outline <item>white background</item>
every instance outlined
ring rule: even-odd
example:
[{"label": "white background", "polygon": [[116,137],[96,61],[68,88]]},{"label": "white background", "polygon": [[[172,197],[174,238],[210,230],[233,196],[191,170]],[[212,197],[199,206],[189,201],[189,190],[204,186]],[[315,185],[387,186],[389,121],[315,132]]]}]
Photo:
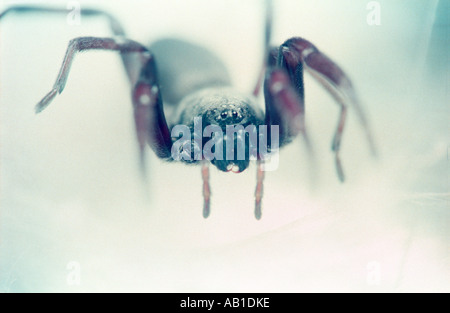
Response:
[{"label": "white background", "polygon": [[[310,178],[311,165],[300,139],[282,151],[279,170],[266,174],[262,221],[255,221],[253,214],[255,166],[238,175],[211,171],[212,213],[207,220],[202,219],[201,169],[180,164],[162,164],[149,150],[150,184],[143,188],[139,176],[129,86],[119,57],[113,52],[88,52],[76,57],[66,88],[41,115],[34,115],[33,107],[51,88],[58,72],[68,41],[77,36],[111,36],[105,19],[82,19],[80,26],[68,26],[65,16],[11,14],[0,22],[1,198],[0,227],[0,292],[47,291],[258,292],[338,291],[349,292],[450,291],[449,254],[449,166],[447,152],[449,145],[449,99],[444,87],[449,75],[438,71],[426,76],[428,47],[436,1],[381,1],[381,26],[367,25],[367,0],[276,1],[273,44],[279,44],[291,36],[301,36],[309,40],[339,64],[351,77],[362,99],[374,128],[379,151],[379,159],[371,158],[361,129],[351,111],[344,136],[341,155],[347,180],[343,185],[337,180],[330,146],[338,115],[338,107],[322,88],[308,76],[306,80],[307,124],[317,156],[313,183]],[[261,63],[263,30],[262,1],[117,1],[81,1],[81,6],[105,8],[121,20],[130,38],[146,44],[160,37],[175,36],[203,44],[218,54],[230,68],[236,88],[250,92]],[[65,8],[65,0],[46,4]],[[78,273],[81,284],[73,284]],[[79,265],[79,272],[68,266]]]}]

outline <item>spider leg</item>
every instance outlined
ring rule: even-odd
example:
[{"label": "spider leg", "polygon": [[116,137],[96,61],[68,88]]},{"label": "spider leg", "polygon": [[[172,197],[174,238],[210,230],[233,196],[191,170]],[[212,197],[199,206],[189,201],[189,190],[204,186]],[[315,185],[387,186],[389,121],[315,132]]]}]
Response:
[{"label": "spider leg", "polygon": [[149,50],[142,45],[134,41],[124,39],[118,40],[112,38],[80,37],[70,41],[59,73],[52,89],[36,106],[36,112],[38,113],[45,109],[51,102],[57,94],[62,92],[65,86],[75,55],[79,52],[93,50],[101,50],[116,51],[122,54],[128,54],[133,53],[138,54],[140,62],[141,69],[139,77],[136,82],[132,82],[133,86],[132,95],[134,110],[135,124],[141,159],[141,166],[144,171],[145,157],[144,152],[147,141],[159,158],[170,158],[172,142],[169,129],[165,118],[160,91],[158,87],[156,67],[154,59]]},{"label": "spider leg", "polygon": [[[38,113],[45,109],[49,105],[56,95],[64,90],[67,80],[75,55],[79,52],[91,50],[108,50],[117,51],[122,54],[133,53],[138,53],[141,58],[141,67],[151,55],[147,48],[137,42],[125,39],[106,38],[92,37],[80,37],[74,39],[69,42],[63,62],[56,80],[52,89],[35,107],[36,112]],[[134,85],[136,82],[132,82]]]},{"label": "spider leg", "polygon": [[271,125],[279,125],[280,146],[289,141],[294,137],[304,128],[303,122],[304,118],[303,102],[294,89],[289,77],[283,69],[274,67],[267,71],[264,87],[265,100],[266,106],[266,122],[269,131]]},{"label": "spider leg", "polygon": [[[270,45],[272,34],[273,8],[272,0],[265,0],[265,14],[264,21],[265,25],[264,30],[264,48],[263,63],[257,79],[256,85],[253,90],[253,94],[256,98],[260,93],[261,87],[265,74],[267,68],[275,65],[276,59],[276,54],[273,53],[274,49]],[[257,183],[255,193],[255,217],[257,220],[261,219],[262,212],[263,183],[265,174],[262,156],[258,155],[257,168]],[[270,140],[271,138],[271,121],[275,125],[279,125],[280,119],[276,112],[272,112],[272,119],[270,114],[267,113],[270,108],[266,100],[266,110],[267,140],[268,146],[271,146]],[[266,95],[267,91],[264,86],[264,92]]]},{"label": "spider leg", "polygon": [[171,134],[165,117],[161,93],[159,86],[156,66],[154,57],[149,53],[144,55],[147,59],[142,68],[140,76],[134,87],[132,94],[136,131],[139,145],[141,160],[142,173],[145,173],[144,163],[145,165],[145,144],[148,143],[154,152],[159,158],[168,160],[171,159],[171,153],[172,143]]},{"label": "spider leg", "polygon": [[268,68],[264,84],[264,91],[266,108],[266,125],[279,125],[280,129],[280,144],[282,145],[289,142],[301,132],[309,151],[312,155],[312,150],[309,139],[307,135],[305,124],[304,93],[303,76],[303,67],[301,63],[292,68],[282,60],[281,48],[272,48],[269,52],[267,62]]},{"label": "spider leg", "polygon": [[[145,144],[148,140],[159,157],[168,157],[170,153],[171,142],[169,138],[167,127],[162,109],[161,98],[156,80],[156,71],[153,58],[145,47],[137,43],[126,39],[124,29],[118,20],[112,15],[107,12],[95,9],[88,9],[82,8],[79,13],[83,16],[90,17],[103,17],[107,19],[111,30],[116,38],[95,38],[89,37],[72,40],[69,44],[64,61],[54,86],[50,92],[41,100],[35,108],[37,114],[45,109],[57,94],[63,91],[74,56],[77,52],[94,49],[101,50],[114,50],[119,51],[129,80],[134,87],[133,92],[133,98],[135,122],[140,152],[141,171],[145,176],[145,157],[144,153]],[[38,6],[19,5],[10,7],[0,13],[0,20],[11,13],[25,14],[30,13],[69,14],[67,9]],[[147,73],[141,70],[147,67]],[[156,105],[151,110],[152,102]],[[139,99],[145,100],[142,104]]]},{"label": "spider leg", "polygon": [[210,201],[211,193],[209,179],[209,162],[202,162],[202,170],[203,190],[204,203],[203,210],[203,217],[205,218],[209,217],[210,213]]},{"label": "spider leg", "polygon": [[[6,16],[14,13],[21,14],[31,14],[35,13],[67,15],[70,11],[66,9],[41,6],[18,5],[16,6],[12,6],[0,13],[0,20]],[[125,38],[125,33],[124,29],[118,20],[111,14],[105,11],[87,8],[82,8],[79,12],[80,15],[86,17],[101,17],[106,18],[113,35],[119,38]],[[136,60],[137,56],[132,54],[121,54],[122,61],[124,62],[126,72],[130,81],[135,82],[139,76],[140,70],[139,62]]]},{"label": "spider leg", "polygon": [[322,53],[311,43],[301,38],[296,37],[288,40],[280,47],[278,60],[278,64],[286,69],[291,79],[298,79],[295,83],[300,83],[299,75],[297,73],[299,69],[304,67],[332,96],[339,105],[341,109],[337,128],[333,139],[332,146],[335,156],[335,160],[338,177],[342,182],[344,179],[344,175],[339,155],[343,130],[345,126],[347,108],[351,105],[356,111],[358,117],[365,130],[368,142],[373,153],[375,153],[375,147],[367,119],[350,80],[347,76],[335,63]]},{"label": "spider leg", "polygon": [[[267,140],[269,149],[273,151],[288,143],[301,132],[303,136],[309,153],[310,160],[314,161],[313,154],[309,139],[306,132],[303,89],[303,73],[301,67],[294,71],[298,77],[289,74],[289,69],[279,65],[279,48],[273,48],[268,52],[267,65],[267,70],[264,83],[265,113],[265,123],[267,126]],[[256,201],[255,216],[261,218],[261,210],[262,184],[264,176],[261,172],[264,172],[263,163],[258,163],[258,182],[256,192]],[[272,146],[271,137],[271,125],[279,125],[279,147]],[[311,180],[314,183],[315,167],[312,161]],[[259,160],[264,158],[259,155]]]},{"label": "spider leg", "polygon": [[263,161],[258,159],[257,164],[257,184],[255,192],[255,212],[254,212],[256,220],[260,220],[262,215],[262,211],[261,206],[263,194],[263,184],[265,173],[263,167]]}]

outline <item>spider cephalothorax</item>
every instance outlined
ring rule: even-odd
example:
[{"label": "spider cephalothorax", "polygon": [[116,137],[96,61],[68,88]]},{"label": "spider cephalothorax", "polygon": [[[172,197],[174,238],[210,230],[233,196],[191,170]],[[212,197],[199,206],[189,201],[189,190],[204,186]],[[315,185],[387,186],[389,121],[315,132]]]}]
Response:
[{"label": "spider cephalothorax", "polygon": [[[259,129],[264,123],[264,114],[254,97],[240,93],[228,87],[212,87],[197,91],[185,97],[180,103],[174,119],[176,124],[172,126],[172,137],[179,130],[184,130],[178,125],[186,125],[189,129],[189,133],[181,138],[176,140],[174,144],[177,147],[188,147],[184,152],[184,157],[178,158],[172,154],[172,159],[177,159],[190,163],[194,163],[204,160],[209,161],[221,171],[243,172],[248,167],[251,159],[257,160],[260,144],[267,146],[267,141],[263,142],[266,138],[260,135]],[[175,152],[181,150],[177,148]]]}]

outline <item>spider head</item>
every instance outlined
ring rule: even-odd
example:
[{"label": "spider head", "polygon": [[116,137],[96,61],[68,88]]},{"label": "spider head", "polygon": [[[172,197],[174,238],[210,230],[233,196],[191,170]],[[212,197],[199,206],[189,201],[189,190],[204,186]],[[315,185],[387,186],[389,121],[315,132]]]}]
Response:
[{"label": "spider head", "polygon": [[256,160],[257,156],[258,138],[258,129],[259,125],[263,124],[263,113],[253,98],[230,89],[223,89],[216,93],[212,92],[210,97],[207,97],[209,105],[205,109],[203,115],[204,135],[204,156],[208,157],[210,144],[208,144],[208,140],[213,141],[214,145],[211,149],[212,158],[208,158],[215,167],[221,171],[228,172],[240,173],[247,169],[252,159]]},{"label": "spider head", "polygon": [[210,88],[195,93],[189,96],[180,103],[177,122],[188,126],[193,135],[189,138],[201,148],[202,158],[208,160],[221,171],[239,173],[247,169],[251,160],[257,160],[259,126],[264,124],[264,116],[255,99],[228,88]]}]

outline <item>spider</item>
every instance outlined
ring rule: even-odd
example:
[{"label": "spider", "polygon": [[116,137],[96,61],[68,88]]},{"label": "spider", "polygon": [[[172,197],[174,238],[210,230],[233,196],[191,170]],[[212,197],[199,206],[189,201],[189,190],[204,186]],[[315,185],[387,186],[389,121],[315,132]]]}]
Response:
[{"label": "spider", "polygon": [[[82,16],[102,16],[108,19],[113,36],[109,38],[91,37],[81,37],[70,40],[59,74],[52,89],[35,107],[36,114],[42,112],[64,89],[73,60],[78,52],[97,50],[115,51],[120,54],[131,86],[135,125],[140,156],[141,171],[145,173],[145,150],[147,143],[158,158],[168,161],[179,161],[188,164],[200,164],[203,183],[203,215],[206,219],[210,214],[210,201],[209,164],[213,164],[220,171],[240,173],[247,169],[252,159],[257,161],[257,184],[255,192],[255,217],[259,220],[262,214],[261,207],[263,193],[264,165],[268,155],[289,143],[300,133],[310,148],[305,126],[303,73],[304,69],[328,91],[340,107],[340,113],[332,144],[338,178],[344,182],[344,174],[339,155],[348,106],[352,105],[366,133],[371,150],[375,151],[367,120],[349,78],[338,65],[307,40],[299,37],[290,38],[277,47],[271,45],[272,13],[272,2],[267,0],[265,4],[264,61],[252,94],[243,94],[231,87],[231,80],[226,67],[218,57],[204,47],[182,40],[170,38],[160,39],[147,47],[128,38],[120,22],[113,15],[101,10],[84,8],[79,11]],[[13,6],[0,13],[0,20],[9,13],[44,13],[67,14],[68,10],[38,6]],[[266,110],[260,108],[256,99],[261,91],[262,86]],[[179,138],[180,129],[184,136]]]}]

